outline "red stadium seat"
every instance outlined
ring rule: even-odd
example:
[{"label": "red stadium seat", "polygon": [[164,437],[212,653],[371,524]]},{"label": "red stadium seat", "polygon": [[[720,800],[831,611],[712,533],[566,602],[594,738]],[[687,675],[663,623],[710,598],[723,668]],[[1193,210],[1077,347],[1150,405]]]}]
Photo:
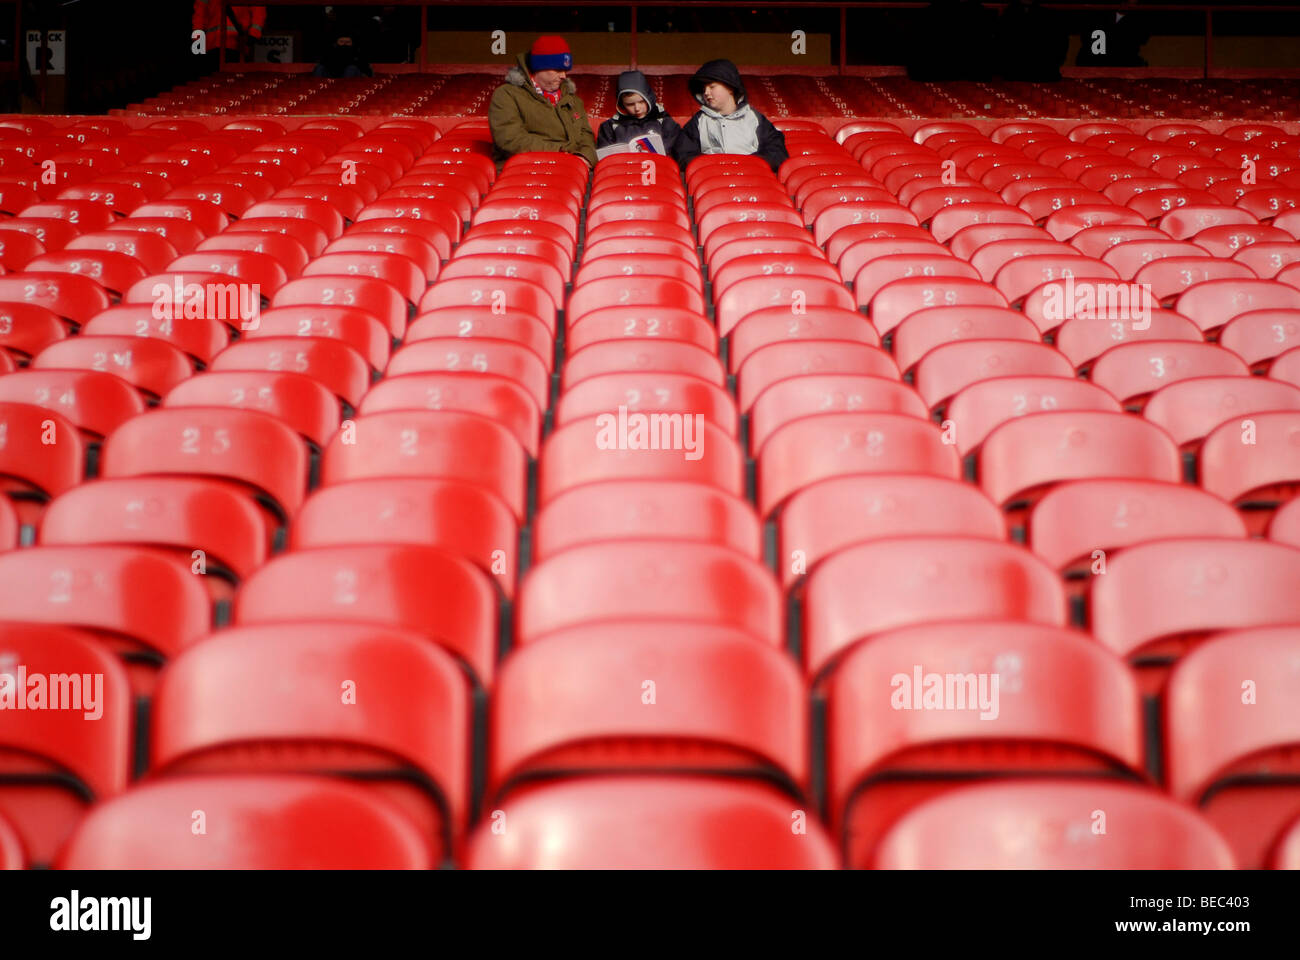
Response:
[{"label": "red stadium seat", "polygon": [[368,311],[384,324],[395,339],[400,339],[405,335],[409,306],[400,289],[385,280],[370,276],[305,276],[285,284],[276,291],[272,299],[272,306],[315,305],[352,307]]},{"label": "red stadium seat", "polygon": [[978,469],[981,488],[997,503],[1006,507],[1033,497],[1050,484],[1071,480],[1098,478],[1125,478],[1180,482],[1182,475],[1181,460],[1173,440],[1158,427],[1125,414],[1097,411],[1042,412],[1012,419],[991,431],[980,449]]},{"label": "red stadium seat", "polygon": [[703,414],[662,414],[658,421],[648,414],[639,414],[642,429],[637,430],[628,413],[626,421],[612,410],[569,422],[548,436],[542,450],[538,475],[538,506],[544,506],[561,493],[580,484],[619,479],[688,481],[708,484],[737,496],[743,496],[743,461],[737,445],[727,433],[703,418]]},{"label": "red stadium seat", "polygon": [[1200,454],[1200,482],[1205,489],[1231,502],[1247,502],[1257,508],[1291,498],[1300,480],[1300,411],[1286,409],[1263,412],[1244,411],[1216,427],[1205,437]]},{"label": "red stadium seat", "polygon": [[857,543],[906,536],[948,535],[1003,540],[1007,537],[1004,521],[996,506],[971,485],[940,477],[909,473],[878,474],[837,476],[810,484],[790,498],[779,518],[779,565],[783,587],[788,589],[830,556]]},{"label": "red stadium seat", "polygon": [[[927,801],[961,797],[961,783],[1005,778],[1028,790],[1031,781],[1058,782],[1062,776],[1107,790],[1116,777],[1138,781],[1142,755],[1142,724],[1136,685],[1123,663],[1082,635],[1016,616],[999,621],[963,624],[960,636],[947,624],[896,629],[853,647],[843,657],[827,685],[827,792],[832,825],[843,837],[847,866],[868,867],[892,823]],[[979,543],[989,554],[1014,549],[1004,545]],[[931,677],[939,678],[944,696],[933,698]],[[1002,697],[1003,687],[1016,693]]]},{"label": "red stadium seat", "polygon": [[485,686],[490,685],[496,656],[496,591],[488,575],[468,560],[424,544],[369,544],[305,548],[275,557],[244,582],[236,596],[234,618],[240,624],[288,623],[297,620],[350,621],[382,624],[417,631],[462,661]]},{"label": "red stadium seat", "polygon": [[943,442],[938,426],[905,414],[852,412],[824,414],[792,421],[774,431],[766,440],[758,466],[757,504],[761,516],[768,517],[792,495],[811,483],[834,476],[904,472],[956,478],[961,474],[958,456],[952,446]]},{"label": "red stadium seat", "polygon": [[615,413],[620,406],[630,412],[660,412],[703,415],[704,419],[734,438],[738,433],[738,416],[734,400],[719,384],[705,380],[688,372],[628,371],[615,370],[608,373],[587,377],[564,392],[554,407],[553,420],[556,427],[605,413]]},{"label": "red stadium seat", "polygon": [[544,639],[547,643],[557,632],[588,624],[615,622],[659,622],[663,624],[685,623],[731,627],[769,646],[778,646],[781,634],[779,593],[771,574],[758,562],[719,544],[645,540],[585,543],[556,553],[527,571],[516,607],[516,642],[522,646]]},{"label": "red stadium seat", "polygon": [[[930,349],[958,340],[979,339],[1018,340],[1031,343],[1039,342],[1041,338],[1036,327],[1019,312],[1000,307],[984,306],[941,306],[915,311],[893,330],[893,356],[902,371],[910,370]],[[735,349],[735,336],[731,348]]]},{"label": "red stadium seat", "polygon": [[680,307],[618,306],[598,309],[587,313],[566,332],[565,347],[570,355],[585,346],[595,343],[626,338],[642,339],[655,337],[694,344],[713,353],[717,352],[717,336],[712,324],[702,315]]},{"label": "red stadium seat", "polygon": [[1138,270],[1132,279],[1134,283],[1150,285],[1152,296],[1159,302],[1172,302],[1192,286],[1211,281],[1225,280],[1233,284],[1257,280],[1252,270],[1243,263],[1197,256],[1189,257],[1172,257],[1155,260]]},{"label": "red stadium seat", "polygon": [[44,407],[59,413],[87,435],[86,440],[102,438],[131,417],[144,411],[145,405],[139,393],[123,379],[105,372],[74,370],[25,369],[0,377],[0,401]]},{"label": "red stadium seat", "polygon": [[485,488],[454,480],[407,478],[373,478],[340,483],[317,490],[304,502],[292,525],[291,547],[295,550],[314,547],[375,544],[403,544],[435,546],[470,560],[497,583],[506,597],[513,597],[518,568],[516,520],[504,502]]},{"label": "red stadium seat", "polygon": [[0,277],[0,302],[27,304],[45,307],[66,320],[78,325],[85,324],[92,316],[110,307],[110,300],[104,287],[89,277],[55,272],[32,272]]},{"label": "red stadium seat", "polygon": [[[55,625],[0,623],[1,675],[5,676],[10,701],[0,733],[0,815],[4,822],[3,858],[10,868],[21,867],[23,858],[31,866],[49,866],[57,850],[90,806],[120,793],[128,784],[132,743],[132,702],[125,671],[109,650],[82,631]],[[24,667],[29,681],[39,675],[51,677],[51,695],[64,709],[13,709],[17,667]],[[73,584],[56,579],[30,587],[44,593],[64,591]],[[54,677],[72,675],[73,684],[64,688],[55,684]],[[17,695],[26,701],[32,691],[19,687]]]},{"label": "red stadium seat", "polygon": [[1243,313],[1266,309],[1300,309],[1300,290],[1275,281],[1266,280],[1212,279],[1189,286],[1178,298],[1175,304],[1177,311],[1193,321],[1204,331],[1216,329]]},{"label": "red stadium seat", "polygon": [[588,543],[654,539],[712,543],[726,546],[747,557],[760,559],[760,526],[751,506],[737,497],[705,484],[668,480],[620,480],[578,486],[556,496],[536,516],[533,534],[534,561],[538,563],[570,547]]},{"label": "red stadium seat", "polygon": [[451,411],[399,410],[374,413],[356,419],[352,433],[337,432],[322,454],[320,476],[322,487],[349,480],[385,477],[443,478],[475,483],[503,498],[518,521],[525,517],[525,488],[526,454],[508,428],[481,415]]},{"label": "red stadium seat", "polygon": [[637,373],[656,372],[689,374],[721,387],[726,378],[720,360],[713,352],[690,343],[647,337],[600,341],[579,349],[570,356],[563,369],[562,388],[565,392],[587,378],[618,372]]},{"label": "red stadium seat", "polygon": [[1147,480],[1093,479],[1059,484],[1045,494],[1030,513],[1026,536],[1031,549],[1055,569],[1083,572],[1100,560],[1095,551],[1109,552],[1150,541],[1182,537],[1217,537],[1245,539],[1246,529],[1238,513],[1223,501],[1192,486]]},{"label": "red stadium seat", "polygon": [[32,359],[31,368],[50,370],[81,370],[112,373],[149,396],[159,397],[194,373],[193,361],[177,347],[163,340],[148,337],[109,335],[82,335],[50,344]]},{"label": "red stadium seat", "polygon": [[1185,538],[1132,545],[1107,560],[1105,575],[1092,578],[1089,619],[1094,639],[1133,662],[1142,672],[1145,691],[1158,691],[1170,664],[1212,631],[1292,622],[1296,614],[1286,585],[1300,570],[1300,550],[1266,541],[1234,539]]},{"label": "red stadium seat", "polygon": [[372,313],[356,307],[316,305],[298,305],[273,308],[261,313],[256,326],[245,333],[246,339],[299,337],[337,339],[352,347],[364,357],[372,370],[382,370],[389,360],[392,338],[390,332]]},{"label": "red stadium seat", "polygon": [[731,372],[736,372],[750,355],[768,345],[793,341],[824,340],[853,341],[873,347],[880,346],[880,337],[861,313],[840,307],[817,307],[792,316],[788,308],[778,306],[758,310],[748,314],[731,333],[728,353]]},{"label": "red stadium seat", "polygon": [[209,368],[213,371],[282,371],[306,374],[320,383],[354,409],[369,386],[371,374],[366,360],[358,350],[343,341],[324,337],[269,336],[248,338],[231,345],[215,357]]},{"label": "red stadium seat", "polygon": [[838,864],[833,846],[820,825],[810,821],[807,835],[795,836],[791,830],[791,799],[777,790],[718,777],[628,776],[616,778],[578,779],[517,790],[501,806],[512,827],[507,833],[494,832],[486,822],[470,839],[465,862],[470,869],[834,869]]},{"label": "red stadium seat", "polygon": [[[947,404],[945,425],[951,425],[958,453],[964,457],[976,450],[995,428],[1008,421],[1027,414],[1058,410],[1088,410],[1121,412],[1121,406],[1110,393],[1092,384],[1058,375],[1014,375],[1009,372],[1005,375],[999,374],[991,378],[982,378],[964,387],[954,394]],[[918,377],[922,368],[918,365]]]},{"label": "red stadium seat", "polygon": [[134,417],[117,428],[104,443],[100,464],[100,476],[111,477],[178,475],[208,477],[230,481],[250,489],[257,500],[279,518],[287,518],[299,507],[306,490],[308,458],[306,446],[298,435],[281,421],[260,411],[209,407],[161,409]]},{"label": "red stadium seat", "polygon": [[853,298],[839,281],[822,276],[783,275],[770,277],[756,276],[735,281],[718,299],[714,310],[719,336],[727,336],[747,315],[764,308],[787,307],[793,317],[810,307],[837,307],[850,310],[854,309]]},{"label": "red stadium seat", "polygon": [[1195,377],[1212,377],[1249,376],[1249,369],[1238,355],[1212,344],[1178,341],[1140,340],[1111,347],[1092,362],[1090,381],[1105,389],[1123,403],[1140,402],[1149,394],[1172,383]]},{"label": "red stadium seat", "polygon": [[899,413],[927,420],[928,411],[913,389],[895,379],[863,373],[818,373],[784,377],[764,388],[756,397],[750,410],[749,443],[751,456],[759,458],[767,439],[781,427],[792,421],[817,414],[848,412]]},{"label": "red stadium seat", "polygon": [[[758,642],[742,630],[710,624],[678,624],[667,635],[661,624],[609,625],[594,623],[550,633],[543,642],[531,643],[516,651],[503,666],[494,695],[490,723],[488,794],[495,806],[501,796],[532,779],[655,771],[667,774],[713,774],[725,770],[730,777],[772,780],[797,796],[807,775],[807,735],[802,682],[792,661],[779,648]],[[671,709],[646,710],[645,678],[672,694]],[[643,695],[629,699],[621,690],[629,683]]]},{"label": "red stadium seat", "polygon": [[742,414],[749,412],[760,394],[774,384],[787,378],[803,375],[859,374],[898,380],[898,370],[890,356],[883,349],[860,341],[824,340],[788,340],[763,346],[749,354],[736,374],[736,395],[738,408]]},{"label": "red stadium seat", "polygon": [[[343,779],[365,768],[367,789],[388,798],[445,855],[466,821],[469,784],[470,688],[460,667],[444,650],[416,632],[383,625],[323,621],[242,626],[221,632],[220,641],[197,644],[168,665],[152,705],[151,769],[170,777],[207,773],[334,773]],[[251,693],[248,700],[233,704],[228,694],[232,682]],[[334,584],[341,592],[350,589],[345,581]]]},{"label": "red stadium seat", "polygon": [[[275,774],[245,775],[224,774],[149,782],[97,807],[80,825],[58,857],[57,867],[72,870],[182,869],[359,870],[430,869],[436,865],[431,842],[394,806],[359,786],[320,777]],[[205,833],[193,836],[183,832],[181,842],[155,826],[162,821],[190,821],[198,808],[205,813]]]},{"label": "red stadium seat", "polygon": [[1161,869],[1233,869],[1236,861],[1224,838],[1205,820],[1155,790],[1117,784],[1052,781],[1041,783],[995,783],[953,790],[913,808],[887,830],[868,864],[872,869]]},{"label": "red stadium seat", "polygon": [[[1081,315],[1070,318],[1055,329],[1054,338],[1055,346],[1078,368],[1088,367],[1096,359],[1112,347],[1126,342],[1154,340],[1200,343],[1203,339],[1199,328],[1189,320],[1173,311],[1157,307],[1149,307],[1149,317],[1134,316],[1131,307],[1127,316],[1121,317],[1122,309],[1115,312],[1115,318],[1106,317],[1107,311],[1093,311],[1093,315]],[[1040,322],[1043,327],[1051,327],[1056,321],[1043,318]]]},{"label": "red stadium seat", "polygon": [[1223,377],[1213,376],[1189,378],[1160,389],[1145,403],[1143,417],[1165,429],[1180,446],[1196,445],[1218,426],[1230,421],[1239,424],[1244,417],[1267,411],[1300,410],[1300,390],[1291,384],[1269,379],[1236,375]]},{"label": "red stadium seat", "polygon": [[173,477],[92,480],[59,496],[49,505],[41,521],[40,542],[46,545],[104,544],[149,546],[166,549],[191,566],[196,550],[203,553],[205,572],[237,581],[249,576],[266,558],[271,540],[261,515],[247,500],[223,484],[206,479]]},{"label": "red stadium seat", "polygon": [[1054,348],[1041,343],[1018,340],[968,339],[943,344],[928,351],[915,365],[914,381],[916,389],[930,409],[941,408],[950,397],[974,383],[996,377],[1024,376],[1073,378],[1074,370],[1068,360]]},{"label": "red stadium seat", "polygon": [[1300,645],[1295,625],[1226,632],[1211,638],[1187,655],[1172,671],[1165,700],[1166,759],[1169,788],[1175,799],[1193,805],[1226,836],[1242,868],[1262,868],[1285,830],[1300,811],[1300,794],[1295,783],[1295,747],[1300,741],[1300,717],[1293,708],[1299,691],[1294,661]]},{"label": "red stadium seat", "polygon": [[[499,315],[522,313],[533,315],[546,326],[548,333],[554,335],[556,324],[555,304],[544,288],[527,280],[516,278],[477,276],[441,279],[430,287],[418,304],[418,316],[438,308],[465,306],[489,308]],[[568,316],[571,323],[575,318],[572,303],[568,308]]]},{"label": "red stadium seat", "polygon": [[269,414],[289,426],[317,449],[322,448],[338,427],[341,414],[340,401],[327,386],[313,376],[290,371],[259,369],[231,369],[200,373],[178,384],[163,399],[163,407],[227,407],[256,410]]},{"label": "red stadium seat", "polygon": [[4,444],[0,448],[0,483],[11,498],[42,500],[56,496],[80,483],[85,473],[85,444],[76,426],[61,414],[42,406],[29,403],[0,401],[0,436],[4,436]]},{"label": "red stadium seat", "polygon": [[190,559],[179,560],[153,548],[132,546],[77,545],[73,546],[43,546],[0,554],[0,600],[8,620],[82,628],[93,636],[101,648],[117,655],[125,665],[135,695],[149,696],[159,665],[205,635],[211,628],[211,599],[199,576],[194,575]]},{"label": "red stadium seat", "polygon": [[892,281],[878,292],[869,307],[872,324],[882,336],[891,331],[913,314],[927,308],[947,306],[996,307],[1005,308],[1009,306],[1005,297],[994,287],[981,281],[962,278],[942,278],[912,277]]},{"label": "red stadium seat", "polygon": [[[456,411],[486,416],[509,429],[529,456],[535,456],[540,442],[541,414],[537,399],[529,389],[517,379],[500,373],[486,373],[460,369],[449,371],[414,372],[387,376],[367,393],[358,410],[361,415],[398,410],[419,411],[423,410]],[[460,357],[459,353],[449,353],[449,357]]]}]

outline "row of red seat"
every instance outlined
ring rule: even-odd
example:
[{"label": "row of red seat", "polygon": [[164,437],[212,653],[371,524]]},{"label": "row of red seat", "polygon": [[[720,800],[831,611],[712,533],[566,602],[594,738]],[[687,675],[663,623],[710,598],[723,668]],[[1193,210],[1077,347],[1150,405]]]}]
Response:
[{"label": "row of red seat", "polygon": [[[754,78],[748,92],[751,102],[768,116],[981,117],[1177,117],[1260,121],[1293,119],[1285,106],[1298,96],[1295,79],[1212,79],[1204,80],[1069,78],[1055,83],[1001,82],[997,84],[962,82],[925,83],[898,76],[861,77],[853,75],[817,77],[778,74]],[[380,74],[372,78],[322,79],[307,75],[251,71],[205,77],[128,107],[123,113],[142,115],[279,113],[284,114],[352,113],[469,116],[481,114],[491,90],[501,82],[501,71],[468,72],[448,75]],[[609,116],[616,93],[611,78],[579,71],[572,78],[593,116]],[[652,76],[657,100],[672,112],[686,114],[694,107],[686,89],[687,74]]]},{"label": "row of red seat", "polygon": [[[297,741],[309,730],[334,771],[387,770],[379,791],[406,810],[440,858],[456,852],[475,805],[468,760],[474,683],[492,688],[487,807],[464,856],[473,865],[534,865],[546,860],[552,817],[632,819],[652,837],[655,823],[606,779],[610,771],[660,771],[635,785],[666,807],[679,802],[700,818],[747,803],[784,831],[751,862],[825,865],[830,844],[807,800],[806,688],[781,641],[797,642],[814,699],[828,703],[826,812],[849,864],[872,864],[895,814],[931,797],[933,774],[1064,773],[1142,779],[1147,762],[1133,664],[1150,691],[1148,658],[1167,664],[1197,635],[1295,621],[1285,582],[1295,549],[1245,540],[1242,515],[1211,492],[1181,485],[1176,443],[1120,406],[1028,414],[1022,394],[967,401],[989,436],[965,447],[964,392],[1004,382],[982,376],[930,402],[921,366],[964,330],[960,322],[905,368],[897,351],[914,309],[881,335],[876,293],[856,311],[857,277],[890,252],[865,247],[852,294],[829,254],[851,222],[818,240],[808,206],[820,191],[879,187],[901,211],[896,195],[826,136],[787,124],[792,158],[779,176],[744,158],[702,157],[680,182],[670,164],[637,156],[603,161],[589,193],[582,161],[549,155],[515,157],[498,175],[484,159],[481,124],[416,150],[374,150],[357,196],[271,197],[199,244],[248,230],[282,248],[269,260],[230,258],[210,277],[268,283],[270,307],[252,331],[225,317],[209,363],[185,350],[189,371],[173,385],[146,372],[125,382],[82,353],[9,376],[22,387],[6,410],[28,493],[60,494],[27,518],[43,546],[7,554],[5,614],[110,633],[133,665],[120,688],[155,695],[151,747],[166,775],[304,768],[305,758],[247,754],[240,743]],[[1226,789],[1225,778],[1277,758],[1257,751],[1294,741],[1293,716],[1265,709],[1205,717],[1204,701],[1226,674],[1216,656],[1274,682],[1259,702],[1284,703],[1295,678],[1275,665],[1295,641],[1290,631],[1231,634],[1200,645],[1178,664],[1165,745],[1173,795],[1202,804],[1243,864],[1263,864],[1295,806],[1290,790]],[[887,689],[920,660],[928,673],[972,674],[981,662],[1023,692],[994,725],[967,711],[896,712]],[[603,449],[599,418],[622,405],[630,413],[700,417],[699,451]],[[95,340],[86,327],[205,264],[168,262],[119,291],[128,303],[93,307],[85,317],[56,290],[23,307],[52,312],[61,344]],[[103,805],[73,845],[81,850],[135,822],[150,787]],[[1067,573],[1108,550],[1090,591],[1091,637],[1067,629]],[[780,576],[803,626],[784,637],[781,590],[759,558],[760,516],[777,519]],[[1278,478],[1294,412],[1233,408],[1252,417]],[[46,797],[36,816],[43,860],[76,815]],[[497,602],[516,592],[513,651],[497,668]],[[988,755],[988,737],[1010,744],[1056,743],[1066,756]],[[380,220],[391,230],[332,260],[325,246]],[[235,708],[218,697],[262,655],[258,684]],[[682,781],[686,772],[744,771],[773,786]],[[206,543],[226,579],[192,577],[193,547]],[[234,628],[207,636],[212,599],[233,599]],[[1024,504],[1041,496],[1029,520],[1032,551],[1006,541]],[[518,588],[517,530],[531,520],[532,568]],[[121,394],[117,423],[84,397],[92,385]],[[82,483],[82,441],[102,438],[96,481]],[[280,241],[310,225],[314,240],[301,267]],[[611,855],[605,835],[565,853],[576,863]],[[186,324],[144,323],[142,341],[172,342]],[[757,459],[756,512],[746,501],[744,441]],[[976,453],[983,492],[959,480],[962,452]],[[930,290],[963,279],[999,292],[981,276],[922,275]],[[288,525],[290,550],[270,560],[270,529]],[[198,221],[208,200],[159,197]],[[1222,845],[1201,822],[1206,860],[1222,864]],[[1149,812],[1167,825],[1187,816],[1162,799]],[[909,753],[882,752],[884,730],[909,742]],[[957,201],[931,210],[924,229],[948,210],[983,213]],[[308,150],[294,135],[281,138],[275,156]],[[690,228],[697,227],[709,272],[704,284]],[[1034,376],[1073,385],[1071,365]],[[321,615],[382,626],[321,627]],[[957,437],[926,419],[945,408]],[[356,143],[362,133],[338,123],[330,135]],[[412,197],[380,195],[411,176]],[[308,668],[320,685],[279,682]],[[359,696],[373,688],[396,691],[376,704]],[[530,497],[526,463],[536,455],[537,485]],[[527,828],[496,830],[521,810]],[[152,393],[166,409],[140,413]],[[541,437],[548,406],[557,429]],[[106,760],[125,769],[126,748]]]}]

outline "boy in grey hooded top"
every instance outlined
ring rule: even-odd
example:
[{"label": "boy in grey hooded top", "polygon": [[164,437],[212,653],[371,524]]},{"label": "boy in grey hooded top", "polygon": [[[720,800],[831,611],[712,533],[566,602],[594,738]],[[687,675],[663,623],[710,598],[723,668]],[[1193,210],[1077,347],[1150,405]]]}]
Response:
[{"label": "boy in grey hooded top", "polygon": [[615,116],[601,124],[596,141],[597,148],[620,143],[626,143],[652,132],[660,134],[667,154],[673,157],[681,127],[656,101],[647,78],[639,71],[625,71],[618,76],[617,112]]},{"label": "boy in grey hooded top", "polygon": [[783,134],[762,114],[749,104],[738,69],[731,61],[723,59],[705,63],[689,80],[689,89],[701,106],[682,129],[675,157],[684,169],[695,156],[714,153],[752,154],[763,158],[775,173],[788,155]]}]

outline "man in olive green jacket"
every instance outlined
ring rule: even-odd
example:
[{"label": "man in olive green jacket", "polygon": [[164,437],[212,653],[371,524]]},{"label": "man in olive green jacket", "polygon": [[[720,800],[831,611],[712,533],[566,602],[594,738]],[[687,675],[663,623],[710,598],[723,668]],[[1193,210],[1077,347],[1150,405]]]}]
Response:
[{"label": "man in olive green jacket", "polygon": [[506,75],[506,81],[493,92],[489,106],[489,122],[495,146],[494,155],[498,171],[510,155],[530,151],[566,152],[582,156],[593,167],[596,161],[594,137],[586,109],[567,74],[572,65],[572,57],[566,42],[561,37],[539,37],[526,55],[521,53]]}]

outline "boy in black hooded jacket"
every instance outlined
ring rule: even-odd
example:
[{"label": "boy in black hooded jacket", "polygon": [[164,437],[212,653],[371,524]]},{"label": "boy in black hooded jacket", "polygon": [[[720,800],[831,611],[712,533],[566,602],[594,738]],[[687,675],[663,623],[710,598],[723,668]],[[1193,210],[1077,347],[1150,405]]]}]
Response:
[{"label": "boy in black hooded jacket", "polygon": [[681,128],[656,100],[645,75],[638,71],[627,71],[620,74],[618,80],[617,114],[600,125],[596,141],[596,148],[630,142],[649,133],[657,133],[662,139],[666,154],[673,157]]},{"label": "boy in black hooded jacket", "polygon": [[676,155],[679,163],[684,169],[694,157],[704,154],[724,153],[756,155],[764,159],[775,173],[788,155],[784,135],[767,118],[749,104],[738,69],[730,60],[713,60],[703,65],[689,80],[689,89],[701,106],[682,129]]}]

